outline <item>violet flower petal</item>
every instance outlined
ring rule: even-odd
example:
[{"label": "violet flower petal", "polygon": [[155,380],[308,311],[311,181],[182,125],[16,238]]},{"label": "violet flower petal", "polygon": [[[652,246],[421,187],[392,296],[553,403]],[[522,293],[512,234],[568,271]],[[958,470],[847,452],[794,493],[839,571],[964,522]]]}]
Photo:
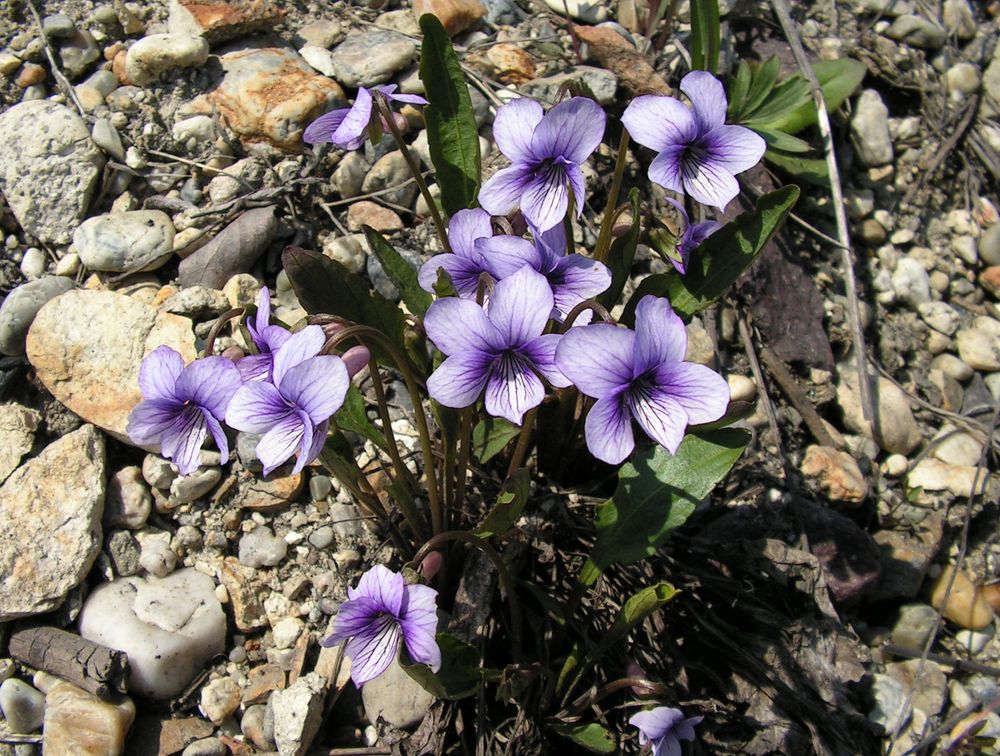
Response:
[{"label": "violet flower petal", "polygon": [[481,273],[487,272],[484,261],[475,260],[456,254],[449,254],[445,253],[434,256],[423,264],[418,272],[418,283],[426,291],[434,294],[434,287],[437,282],[440,268],[448,273],[455,290],[461,298],[476,301]]},{"label": "violet flower petal", "polygon": [[447,234],[453,252],[457,255],[473,259],[479,258],[474,247],[477,239],[490,237],[493,233],[490,214],[480,208],[460,210],[449,219]]},{"label": "violet flower petal", "polygon": [[544,230],[562,222],[568,208],[569,198],[567,187],[567,173],[564,165],[553,164],[544,171],[524,180],[518,188],[519,202],[523,214],[530,223]]},{"label": "violet flower petal", "polygon": [[397,656],[399,646],[401,629],[395,618],[383,614],[377,621],[352,638],[345,647],[345,652],[350,658],[352,663],[351,672],[352,679],[358,687],[382,674]]},{"label": "violet flower petal", "polygon": [[723,125],[725,121],[728,103],[724,87],[721,81],[712,74],[706,71],[692,71],[683,78],[680,85],[680,89],[691,101],[695,119],[698,124],[700,132],[705,133]]},{"label": "violet flower petal", "polygon": [[228,439],[222,425],[216,417],[209,413],[202,413],[208,429],[219,451],[223,464],[229,460],[229,448]]},{"label": "violet flower petal", "polygon": [[498,109],[493,126],[493,136],[499,150],[513,162],[529,162],[534,156],[531,146],[533,133],[543,118],[543,107],[536,101],[525,98],[519,98],[509,102]]},{"label": "violet flower petal", "polygon": [[725,413],[730,401],[730,391],[727,381],[720,375],[706,366],[687,362],[675,362],[662,365],[657,369],[656,380],[685,411],[689,423],[694,425],[715,421]]},{"label": "violet flower petal", "polygon": [[166,346],[159,346],[144,358],[140,366],[139,377],[139,386],[144,399],[149,400],[158,399],[175,400],[175,385],[184,368],[183,359],[179,353],[170,347]]},{"label": "violet flower petal", "polygon": [[308,448],[305,453],[303,465],[308,464],[318,458],[324,447],[329,431],[329,420],[325,420],[314,427],[312,438]]},{"label": "violet flower petal", "polygon": [[739,194],[739,185],[734,175],[709,155],[698,161],[687,161],[681,164],[682,179],[685,192],[698,202],[724,210],[727,204]]},{"label": "violet flower petal", "polygon": [[748,170],[758,164],[766,149],[766,141],[750,129],[739,125],[723,125],[712,130],[705,137],[705,145],[712,163],[734,174]]},{"label": "violet flower petal", "polygon": [[271,309],[271,299],[269,289],[264,285],[260,290],[258,297],[258,304],[254,327],[250,329],[256,343],[270,323]]},{"label": "violet flower petal", "polygon": [[622,115],[621,120],[626,127],[631,138],[638,143],[659,152],[675,145],[683,145],[697,137],[698,128],[691,110],[676,98],[659,95],[642,95],[633,99]]},{"label": "violet flower petal", "polygon": [[635,334],[629,330],[605,323],[601,323],[572,329],[563,335],[556,350],[555,361],[560,371],[584,394],[600,400],[620,393],[633,380],[633,358]]},{"label": "violet flower petal", "polygon": [[532,370],[526,358],[517,353],[507,352],[495,360],[491,366],[485,392],[484,407],[490,415],[502,417],[515,425],[520,425],[526,412],[541,403],[545,392],[543,384]]},{"label": "violet flower petal", "polygon": [[398,616],[402,607],[405,584],[405,580],[401,574],[390,570],[383,565],[375,565],[363,574],[355,588],[348,588],[348,598],[353,599],[359,597],[369,597],[380,603],[384,610]]},{"label": "violet flower petal", "polygon": [[[263,434],[255,450],[255,454],[264,466],[263,475],[268,475],[275,469],[283,464],[293,456],[299,448],[306,430],[305,423],[309,421],[305,413],[291,411]],[[310,434],[312,429],[310,424]]]},{"label": "violet flower petal", "polygon": [[583,97],[573,97],[552,107],[535,128],[531,138],[530,151],[535,158],[559,156],[567,161],[578,164],[586,160],[597,148],[603,139],[606,122],[606,116],[601,106],[591,99]]},{"label": "violet flower petal", "polygon": [[664,298],[648,295],[642,298],[636,308],[635,325],[635,344],[633,377],[638,377],[653,367],[664,362],[681,362],[684,358],[687,346],[687,333],[683,322],[672,309],[668,301]]},{"label": "violet flower petal", "polygon": [[668,146],[655,157],[649,166],[648,175],[651,181],[669,190],[685,194],[684,174],[682,170],[682,158],[686,149],[684,144],[675,144]]},{"label": "violet flower petal", "polygon": [[159,443],[161,438],[175,423],[179,415],[183,412],[185,405],[177,400],[162,398],[145,399],[135,406],[129,415],[126,431],[130,439],[138,445],[147,445]]},{"label": "violet flower petal", "polygon": [[220,418],[224,417],[230,400],[242,384],[240,374],[234,363],[226,357],[218,356],[210,356],[193,361],[184,368],[177,380],[175,390],[177,397],[191,402]]},{"label": "violet flower petal", "polygon": [[350,384],[347,368],[341,358],[337,356],[324,355],[313,357],[290,368],[281,380],[279,388],[282,396],[308,414],[314,425],[324,422],[342,406]]},{"label": "violet flower petal", "polygon": [[161,441],[161,453],[176,464],[181,475],[186,475],[196,471],[200,464],[200,451],[208,432],[204,412],[197,406],[190,404],[185,407],[174,423],[163,435]]},{"label": "violet flower petal", "polygon": [[506,216],[520,206],[526,183],[532,179],[533,171],[531,164],[517,162],[506,168],[499,170],[481,186],[478,198],[481,207],[492,215]]},{"label": "violet flower petal", "polygon": [[279,386],[286,372],[291,368],[317,355],[325,344],[326,337],[321,327],[317,325],[309,325],[289,338],[275,354],[272,375],[274,384]]},{"label": "violet flower petal", "polygon": [[349,112],[351,108],[340,108],[321,115],[307,126],[302,135],[303,141],[312,145],[331,142],[331,136],[339,127]]},{"label": "violet flower petal", "polygon": [[256,355],[247,355],[242,358],[235,364],[240,373],[241,378],[244,383],[253,382],[266,381],[270,379],[273,365],[273,354],[269,352]]},{"label": "violet flower petal", "polygon": [[673,455],[683,439],[688,420],[688,416],[678,401],[667,391],[657,387],[640,391],[634,390],[629,392],[628,403],[630,412],[646,434]]},{"label": "violet flower petal", "polygon": [[553,333],[540,336],[523,345],[520,350],[551,385],[558,388],[564,388],[572,384],[557,367],[555,360],[555,352],[563,335]]},{"label": "violet flower petal", "polygon": [[373,101],[370,91],[364,87],[359,87],[354,104],[349,110],[340,124],[331,134],[330,141],[346,150],[358,149],[366,140],[373,107]]},{"label": "violet flower petal", "polygon": [[427,665],[436,672],[441,668],[441,652],[436,639],[436,630],[438,621],[436,601],[437,591],[427,586],[415,584],[405,587],[403,602],[400,610],[403,639],[409,655],[413,661]]},{"label": "violet flower petal", "polygon": [[446,358],[431,375],[426,382],[430,396],[444,406],[455,408],[468,407],[476,401],[486,385],[492,358],[489,353],[478,351],[469,351],[455,354]]},{"label": "violet flower petal", "polygon": [[334,646],[344,640],[362,632],[376,620],[380,612],[384,610],[383,604],[376,599],[366,596],[358,596],[341,604],[335,617],[333,631],[321,644],[326,647]]},{"label": "violet flower petal", "polygon": [[476,245],[490,274],[498,281],[502,280],[514,274],[526,265],[537,271],[541,272],[543,259],[536,244],[524,238],[507,235],[500,235],[489,238],[477,240]]},{"label": "violet flower petal", "polygon": [[540,335],[544,331],[553,307],[553,295],[545,277],[527,267],[523,267],[519,272],[505,278],[496,285],[490,303],[488,318],[503,338],[505,345],[517,347]]},{"label": "violet flower petal", "polygon": [[237,391],[229,405],[225,417],[226,423],[234,429],[256,434],[264,434],[282,420],[292,409],[276,387],[269,382],[247,382]]},{"label": "violet flower petal", "polygon": [[[572,254],[559,259],[554,268],[547,276],[553,291],[555,308],[559,311],[561,321],[578,304],[603,292],[611,285],[612,277],[611,272],[604,264],[578,254]],[[578,317],[573,324],[587,322]]]},{"label": "violet flower petal", "polygon": [[585,435],[587,446],[593,456],[609,464],[618,464],[627,458],[634,448],[634,439],[629,414],[620,395],[598,399],[588,412],[585,422]]},{"label": "violet flower petal", "polygon": [[495,327],[481,307],[472,302],[456,298],[447,298],[435,301],[428,310],[424,319],[424,327],[428,336],[438,350],[446,355],[450,355],[472,351],[487,351],[498,347],[501,343],[501,338]]}]

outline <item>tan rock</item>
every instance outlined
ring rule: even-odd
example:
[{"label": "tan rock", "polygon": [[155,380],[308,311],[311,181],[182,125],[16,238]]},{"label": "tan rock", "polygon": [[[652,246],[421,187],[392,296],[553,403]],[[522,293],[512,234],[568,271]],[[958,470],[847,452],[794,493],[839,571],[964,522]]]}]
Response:
[{"label": "tan rock", "polygon": [[945,596],[954,568],[949,565],[944,568],[932,587],[929,603],[936,609],[940,610],[945,618],[966,629],[980,630],[988,626],[993,621],[994,611],[979,589],[968,576],[961,572],[956,574],[951,590],[945,604]]},{"label": "tan rock", "polygon": [[250,669],[247,675],[247,685],[242,692],[242,701],[244,705],[265,700],[271,692],[284,689],[286,684],[285,672],[277,665],[268,663]]},{"label": "tan rock", "polygon": [[142,359],[159,346],[166,345],[178,351],[187,363],[197,356],[190,319],[156,310],[134,299],[114,292],[77,290],[68,292],[50,301],[39,311],[27,336],[27,355],[39,379],[54,396],[76,414],[93,423],[123,442],[129,443],[126,430],[128,414],[142,398],[138,385],[139,370]]},{"label": "tan rock", "polygon": [[348,229],[352,231],[360,231],[363,225],[367,225],[380,232],[394,231],[403,228],[403,222],[397,213],[374,202],[363,200],[350,205],[347,215]]},{"label": "tan rock", "polygon": [[286,150],[299,151],[302,132],[313,119],[334,107],[346,105],[345,95],[339,84],[327,77],[317,74],[295,51],[279,48],[239,49],[219,57],[226,74],[221,83],[202,102],[206,113],[216,107],[230,128],[246,143],[267,142]]},{"label": "tan rock", "polygon": [[124,753],[126,736],[135,716],[135,705],[129,697],[119,697],[113,702],[107,702],[63,680],[56,680],[47,690],[43,730],[43,750],[46,756],[117,756]]},{"label": "tan rock", "polygon": [[39,455],[17,469],[0,488],[0,622],[49,611],[57,607],[68,593],[85,579],[100,550],[106,464],[104,438],[92,425],[86,425],[49,445]]},{"label": "tan rock", "polygon": [[262,479],[254,475],[246,475],[241,480],[231,505],[256,511],[271,512],[288,506],[303,490],[306,478],[304,472],[293,475]]},{"label": "tan rock", "polygon": [[449,36],[453,36],[469,28],[486,15],[487,9],[479,0],[413,0],[413,15],[418,20],[424,13],[429,13],[437,17],[441,22]]},{"label": "tan rock", "polygon": [[227,606],[231,607],[235,626],[242,632],[250,632],[268,624],[266,613],[261,600],[264,590],[263,582],[258,578],[256,570],[241,564],[236,557],[227,557],[218,568],[218,576],[221,583],[226,589],[230,600]]},{"label": "tan rock", "polygon": [[924,458],[907,476],[907,486],[912,489],[919,488],[927,492],[947,491],[956,498],[968,497],[972,493],[983,493],[988,483],[989,473],[985,470],[977,471],[977,467],[962,465],[950,464],[931,458]]},{"label": "tan rock", "polygon": [[815,445],[807,448],[801,467],[803,475],[814,479],[831,500],[856,505],[863,503],[868,493],[868,485],[855,460],[851,455],[833,448]]},{"label": "tan rock", "polygon": [[522,47],[514,44],[501,43],[489,47],[482,53],[474,56],[470,56],[469,60],[491,77],[510,84],[519,84],[535,79],[536,69],[532,56]]},{"label": "tan rock", "polygon": [[620,82],[631,94],[646,94],[651,93],[669,95],[673,93],[666,81],[652,67],[633,45],[612,28],[580,25],[574,27],[574,31],[581,40],[587,43],[593,56],[599,61],[602,66],[618,76]]},{"label": "tan rock", "polygon": [[14,402],[0,403],[0,484],[18,467],[23,456],[31,451],[34,441],[34,434],[41,420],[40,413]]},{"label": "tan rock", "polygon": [[201,36],[213,44],[262,31],[281,21],[285,14],[279,3],[268,0],[171,0],[168,27],[171,34]]},{"label": "tan rock", "polygon": [[905,394],[889,380],[880,377],[878,383],[873,385],[874,393],[873,399],[876,415],[875,430],[873,434],[871,424],[865,421],[861,404],[857,373],[844,370],[837,388],[837,400],[844,414],[844,423],[848,430],[874,439],[885,452],[907,454],[921,442],[921,434]]}]

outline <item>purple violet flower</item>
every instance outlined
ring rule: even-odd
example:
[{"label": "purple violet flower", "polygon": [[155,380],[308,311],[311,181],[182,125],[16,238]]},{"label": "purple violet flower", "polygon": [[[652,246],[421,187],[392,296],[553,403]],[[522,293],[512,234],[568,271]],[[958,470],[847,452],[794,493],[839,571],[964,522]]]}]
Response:
[{"label": "purple violet flower", "polygon": [[497,172],[480,188],[479,201],[484,209],[494,215],[505,215],[519,207],[526,218],[533,226],[545,231],[561,222],[567,211],[569,199],[567,184],[572,187],[577,217],[581,213],[585,194],[585,182],[580,166],[597,148],[603,138],[606,117],[600,106],[591,99],[574,97],[556,105],[546,115],[538,102],[523,98],[514,100],[499,108],[493,126],[493,136],[500,151],[512,161],[512,165]]},{"label": "purple violet flower", "polygon": [[258,354],[245,356],[236,363],[244,382],[253,381],[269,380],[273,363],[274,352],[292,336],[290,332],[280,326],[270,324],[271,310],[271,301],[269,289],[265,286],[260,289],[255,320],[246,324]]},{"label": "purple violet flower", "polygon": [[674,255],[670,257],[670,261],[676,270],[683,275],[686,271],[691,252],[722,226],[717,221],[706,221],[692,225],[682,202],[666,197],[667,202],[671,204],[679,213],[683,225]]},{"label": "purple violet flower", "polygon": [[649,167],[648,175],[652,181],[670,190],[688,194],[700,203],[723,209],[740,192],[735,174],[748,170],[759,162],[766,148],[764,140],[748,128],[736,125],[725,125],[727,99],[722,83],[706,71],[693,71],[685,76],[680,86],[691,102],[690,108],[677,99],[659,95],[645,95],[634,98],[620,118],[635,141],[659,153]]},{"label": "purple violet flower", "polygon": [[570,384],[555,366],[554,355],[561,336],[557,334],[543,335],[553,307],[553,295],[544,277],[529,268],[525,268],[499,282],[492,293],[488,313],[473,302],[453,297],[439,300],[432,304],[425,316],[424,325],[430,339],[447,357],[427,380],[429,395],[446,407],[463,408],[473,404],[485,388],[485,408],[490,415],[503,417],[515,424],[520,424],[525,412],[541,403],[546,391],[538,372],[554,386],[564,387]]},{"label": "purple violet flower", "polygon": [[634,331],[603,323],[572,329],[562,337],[556,351],[556,366],[583,393],[597,400],[585,420],[585,434],[588,447],[594,456],[610,464],[619,464],[634,450],[632,419],[655,441],[673,454],[681,443],[687,425],[706,423],[719,419],[727,408],[730,397],[727,381],[708,367],[684,361],[687,339],[685,327],[666,299],[646,295],[637,306]]},{"label": "purple violet flower", "polygon": [[[329,142],[346,150],[355,150],[362,146],[367,138],[369,125],[375,108],[372,92],[378,91],[390,101],[423,105],[428,104],[426,99],[418,95],[394,94],[398,85],[392,84],[370,88],[360,87],[353,106],[332,111],[320,116],[305,129],[302,139],[309,144],[315,144]],[[383,124],[383,128],[387,129],[389,125]]]},{"label": "purple violet flower", "polygon": [[441,654],[436,639],[437,615],[436,600],[438,591],[420,584],[406,584],[403,576],[377,564],[363,574],[356,588],[348,590],[348,600],[341,604],[335,619],[333,633],[320,644],[329,648],[349,638],[344,652],[351,660],[351,677],[358,687],[382,674],[397,656],[401,638],[412,661],[428,665],[435,673],[441,667]]},{"label": "purple violet flower", "polygon": [[449,275],[456,291],[460,297],[474,301],[477,297],[480,275],[488,271],[483,255],[476,246],[476,240],[493,235],[490,215],[485,210],[476,208],[460,210],[449,219],[447,236],[453,253],[436,255],[422,265],[418,274],[418,282],[424,290],[434,294],[434,287],[438,277],[438,270],[443,268]]},{"label": "purple violet flower", "polygon": [[241,384],[240,374],[230,359],[218,355],[196,360],[185,366],[180,354],[168,346],[160,346],[147,356],[140,365],[139,386],[144,399],[130,412],[127,427],[128,437],[138,445],[159,444],[163,456],[173,461],[182,475],[190,474],[199,467],[199,451],[210,432],[225,462],[229,457],[228,441],[220,421],[225,417],[228,405]]},{"label": "purple violet flower", "polygon": [[[577,304],[606,290],[612,282],[611,273],[604,264],[578,254],[566,254],[565,228],[560,224],[544,232],[533,230],[534,241],[506,235],[482,239],[476,242],[476,248],[481,251],[485,262],[494,278],[502,280],[526,266],[545,276],[553,293],[554,303],[553,317],[560,323]],[[588,323],[592,313],[586,310],[574,321],[574,325]]]},{"label": "purple violet flower", "polygon": [[640,746],[651,743],[653,756],[682,756],[680,740],[695,740],[694,727],[703,721],[703,716],[685,718],[683,712],[675,708],[662,706],[639,712],[629,719],[629,723],[638,729]]},{"label": "purple violet flower", "polygon": [[291,473],[296,474],[319,455],[326,438],[330,418],[343,404],[350,382],[347,368],[339,356],[318,355],[327,339],[319,326],[308,326],[287,339],[275,353],[271,381],[255,381],[244,383],[234,395],[226,413],[226,423],[235,429],[262,435],[255,450],[256,457],[263,463],[265,476],[298,452],[298,459]]}]

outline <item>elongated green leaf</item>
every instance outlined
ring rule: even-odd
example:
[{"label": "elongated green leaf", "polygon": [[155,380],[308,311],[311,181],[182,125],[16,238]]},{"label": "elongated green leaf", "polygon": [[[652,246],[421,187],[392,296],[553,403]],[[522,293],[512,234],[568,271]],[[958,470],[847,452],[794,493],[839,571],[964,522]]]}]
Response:
[{"label": "elongated green leaf", "polygon": [[[847,98],[851,96],[861,83],[867,71],[866,65],[849,57],[830,61],[819,61],[811,65],[820,84],[829,113],[836,111]],[[794,134],[815,123],[817,115],[815,104],[810,100],[782,118],[773,120],[768,124],[771,128]]]},{"label": "elongated green leaf", "polygon": [[423,36],[419,73],[429,105],[424,109],[424,119],[428,133],[429,150],[441,193],[442,204],[449,215],[475,205],[481,178],[481,162],[477,130],[471,100],[459,62],[446,31],[439,20],[433,14],[424,14],[419,21]]},{"label": "elongated green leaf", "polygon": [[686,321],[721,297],[748,266],[783,222],[800,195],[797,186],[787,186],[761,197],[753,211],[743,214],[713,234],[693,251],[686,274],[682,276],[675,271],[652,275],[643,280],[630,300],[621,319],[630,326],[634,320],[635,307],[643,296],[650,294],[668,297],[675,312]]},{"label": "elongated green leaf", "polygon": [[768,148],[764,156],[767,161],[780,168],[797,180],[803,181],[816,186],[829,187],[829,177],[827,165],[825,159],[808,158]]},{"label": "elongated green leaf", "polygon": [[479,526],[474,530],[475,534],[483,538],[488,538],[492,536],[502,536],[511,529],[526,505],[530,492],[530,479],[527,469],[521,467],[505,480],[495,506],[487,515]]},{"label": "elongated green leaf", "polygon": [[385,439],[382,434],[372,423],[368,418],[363,397],[357,387],[352,384],[348,390],[344,404],[334,417],[337,427],[343,430],[358,434],[371,441],[378,447],[384,450],[388,448]]},{"label": "elongated green leaf", "polygon": [[608,289],[598,297],[599,303],[609,310],[617,304],[630,275],[640,234],[640,210],[638,189],[634,188],[629,193],[629,200],[631,205],[632,223],[628,231],[612,243],[608,253],[607,264],[612,273],[612,282]]},{"label": "elongated green leaf", "polygon": [[691,54],[693,70],[704,70],[714,73],[718,66],[718,59],[721,43],[718,0],[691,0]]},{"label": "elongated green leaf", "polygon": [[329,435],[319,456],[320,463],[336,478],[343,483],[355,488],[360,488],[360,474],[357,466],[353,460],[354,451],[342,433],[334,432]]},{"label": "elongated green leaf", "polygon": [[674,456],[658,445],[639,451],[620,469],[617,489],[608,501],[598,507],[595,516],[597,539],[579,581],[591,585],[607,567],[614,563],[629,564],[651,555],[664,543],[669,533],[684,522],[697,505],[728,472],[742,453],[750,436],[744,431],[732,428],[687,435]]},{"label": "elongated green leaf", "polygon": [[811,150],[809,143],[787,133],[758,125],[754,121],[750,124],[746,124],[762,137],[770,148],[791,153],[804,153]]},{"label": "elongated green leaf", "polygon": [[552,731],[591,753],[609,754],[617,752],[617,745],[611,732],[597,723],[558,723],[549,725]]},{"label": "elongated green leaf", "polygon": [[432,296],[418,284],[417,272],[411,264],[406,260],[375,230],[365,224],[363,230],[372,251],[376,256],[386,274],[399,291],[402,300],[414,315],[422,317],[432,302]]},{"label": "elongated green leaf", "polygon": [[739,115],[746,112],[746,102],[752,78],[752,71],[750,65],[747,61],[740,61],[736,75],[730,82],[729,87],[728,120],[732,122],[740,120]]},{"label": "elongated green leaf", "polygon": [[[441,668],[435,673],[426,665],[414,662],[405,656],[400,661],[400,665],[409,676],[435,697],[446,700],[458,700],[475,694],[483,682],[485,670],[481,669],[479,655],[474,647],[444,632],[440,632],[435,636],[441,652]],[[490,677],[499,677],[499,672],[491,671]]]},{"label": "elongated green leaf", "polygon": [[484,464],[490,459],[505,448],[508,443],[519,434],[521,428],[501,418],[488,416],[474,426],[472,436],[474,455],[479,462]]},{"label": "elongated green leaf", "polygon": [[775,86],[771,92],[759,106],[751,113],[746,116],[745,123],[758,123],[767,125],[773,120],[786,115],[811,101],[811,95],[808,83],[800,74],[795,74]]},{"label": "elongated green leaf", "polygon": [[753,74],[742,117],[750,117],[772,92],[776,85],[778,76],[780,72],[780,63],[775,55],[764,62],[750,65]]}]

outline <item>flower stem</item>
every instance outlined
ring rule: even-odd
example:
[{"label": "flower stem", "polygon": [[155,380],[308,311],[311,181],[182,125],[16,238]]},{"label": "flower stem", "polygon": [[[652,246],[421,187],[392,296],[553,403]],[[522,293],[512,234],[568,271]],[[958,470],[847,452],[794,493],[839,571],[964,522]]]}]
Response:
[{"label": "flower stem", "polygon": [[219,316],[213,325],[205,341],[204,350],[204,356],[210,356],[213,354],[215,341],[225,324],[234,318],[242,316],[246,308],[233,308]]},{"label": "flower stem", "polygon": [[522,422],[522,426],[515,449],[512,456],[507,472],[507,478],[517,469],[522,465],[528,449],[531,432],[538,410],[536,406],[527,412]]},{"label": "flower stem", "polygon": [[571,309],[564,320],[559,333],[566,333],[581,313],[586,310],[590,310],[605,322],[613,324],[615,322],[606,308],[594,301],[588,300],[584,300]]},{"label": "flower stem", "polygon": [[461,512],[463,506],[468,465],[472,443],[471,435],[472,429],[472,407],[460,410],[459,431],[459,452],[456,473],[456,489],[453,512]]},{"label": "flower stem", "polygon": [[393,114],[382,95],[376,94],[374,98],[377,104],[383,120],[386,124],[407,164],[417,186],[428,206],[440,240],[445,253],[452,253],[447,235],[447,228],[438,208],[420,171],[394,120]]},{"label": "flower stem", "polygon": [[627,162],[629,135],[627,131],[623,126],[621,134],[613,177],[605,212],[593,256],[596,261],[605,263],[611,244],[613,226],[616,215],[615,210],[623,179],[625,167]]},{"label": "flower stem", "polygon": [[445,531],[434,536],[421,547],[408,565],[415,571],[427,555],[448,541],[459,541],[478,549],[489,559],[497,571],[500,584],[506,596],[511,616],[511,636],[514,647],[513,652],[516,659],[521,656],[521,642],[522,614],[520,605],[514,592],[514,582],[501,555],[485,540],[468,531]]}]

